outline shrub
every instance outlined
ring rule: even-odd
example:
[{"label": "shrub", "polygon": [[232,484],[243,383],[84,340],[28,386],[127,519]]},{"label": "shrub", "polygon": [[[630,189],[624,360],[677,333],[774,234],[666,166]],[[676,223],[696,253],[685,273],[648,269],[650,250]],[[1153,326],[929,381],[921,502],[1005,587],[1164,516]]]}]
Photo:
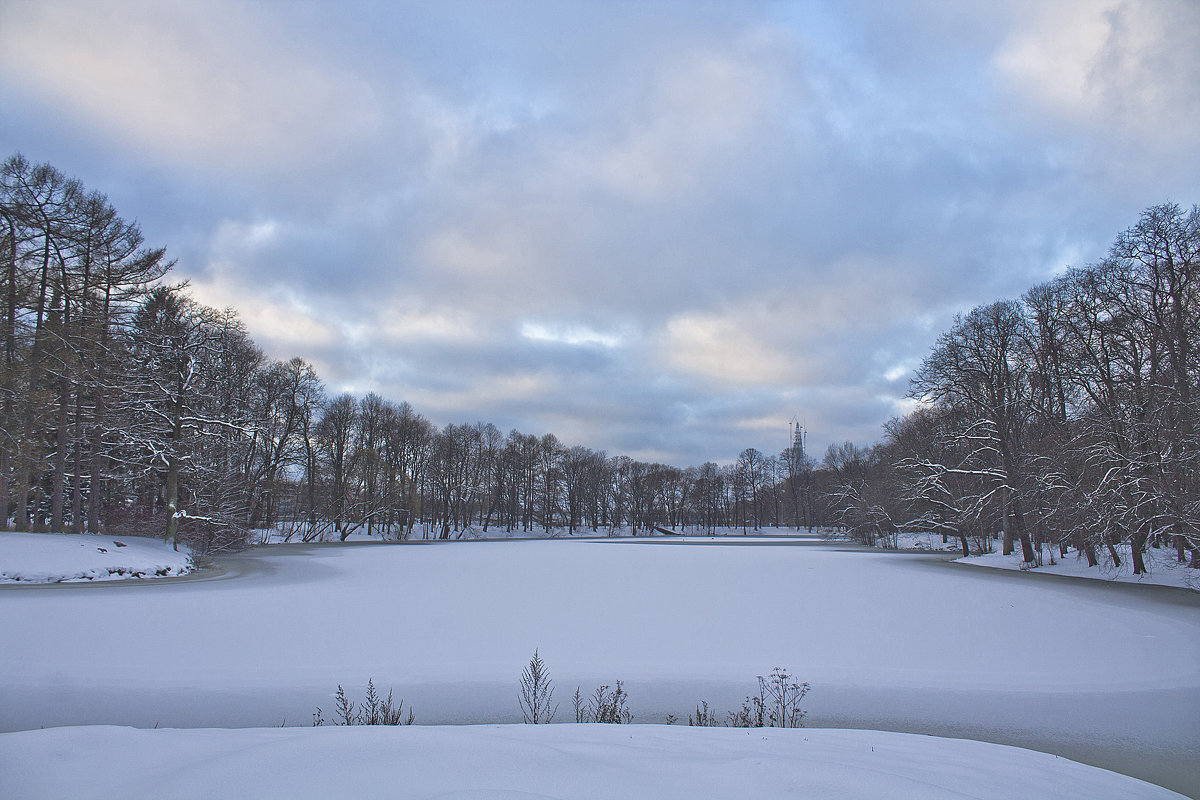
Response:
[{"label": "shrub", "polygon": [[[337,720],[334,725],[413,725],[415,721],[415,714],[410,707],[405,715],[405,701],[394,702],[391,689],[386,698],[381,698],[373,684],[373,679],[369,679],[365,700],[357,706],[345,693],[343,688],[339,683],[335,697]],[[322,708],[317,707],[313,715],[313,726],[321,726],[325,724]]]},{"label": "shrub", "polygon": [[536,648],[529,663],[523,671],[520,682],[519,702],[525,724],[547,724],[552,722],[557,710],[557,705],[553,703],[553,682],[550,678],[548,671]]},{"label": "shrub", "polygon": [[579,686],[572,697],[575,722],[584,723],[630,724],[634,714],[627,708],[628,695],[623,688],[623,682],[618,680],[615,689],[610,689],[609,685],[600,685],[585,702]]},{"label": "shrub", "polygon": [[[807,713],[800,704],[811,688],[807,682],[796,682],[785,668],[775,667],[768,676],[757,676],[760,692],[746,697],[740,710],[728,712],[724,725],[731,727],[742,727],[747,728],[768,727],[794,728],[803,726],[802,720]],[[702,701],[697,707],[695,715],[689,715],[689,726],[718,726],[722,724],[710,709],[706,701]]]},{"label": "shrub", "polygon": [[627,724],[632,722],[633,716],[626,706],[628,695],[623,689],[623,681],[617,680],[616,688],[610,691],[608,685],[599,686],[595,691],[589,701],[587,709],[588,722],[615,724]]},{"label": "shrub", "polygon": [[701,701],[696,708],[695,716],[688,714],[688,726],[711,727],[717,727],[723,725],[714,712],[710,708],[707,701]]},{"label": "shrub", "polygon": [[802,726],[802,721],[807,712],[800,707],[801,702],[810,690],[808,682],[797,683],[785,668],[775,667],[768,677],[758,676],[760,691],[758,697],[760,705],[764,707],[767,713],[767,723],[769,727],[793,728]]}]

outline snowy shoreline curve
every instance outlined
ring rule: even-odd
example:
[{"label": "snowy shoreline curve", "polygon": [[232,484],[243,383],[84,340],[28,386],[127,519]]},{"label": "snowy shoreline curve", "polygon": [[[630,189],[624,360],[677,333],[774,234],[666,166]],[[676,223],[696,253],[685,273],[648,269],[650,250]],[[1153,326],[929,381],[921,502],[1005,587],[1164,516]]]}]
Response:
[{"label": "snowy shoreline curve", "polygon": [[249,797],[469,798],[728,798],[793,796],[907,800],[1008,800],[1015,797],[1066,800],[1179,800],[1183,795],[1128,776],[1035,751],[968,740],[875,731],[820,729],[743,729],[561,724],[517,725],[147,730],[106,726],[63,728],[0,734],[0,767],[10,788],[23,798],[121,798],[129,800],[224,796],[229,791]]},{"label": "snowy shoreline curve", "polygon": [[184,545],[177,552],[160,540],[137,537],[84,534],[63,534],[0,532],[0,584],[51,584],[81,582],[95,582],[183,576],[195,568],[191,553]]}]

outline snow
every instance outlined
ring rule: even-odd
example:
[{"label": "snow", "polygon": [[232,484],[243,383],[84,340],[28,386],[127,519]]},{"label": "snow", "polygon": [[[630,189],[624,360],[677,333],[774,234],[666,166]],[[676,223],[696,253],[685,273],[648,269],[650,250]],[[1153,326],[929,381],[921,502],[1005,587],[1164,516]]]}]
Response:
[{"label": "snow", "polygon": [[943,544],[941,535],[928,532],[902,532],[895,534],[896,549],[905,550],[918,550],[956,552],[960,552],[960,546],[957,540],[952,538],[949,542]]},{"label": "snow", "polygon": [[[1008,556],[992,553],[957,559],[958,563],[1009,570],[1017,570],[1044,575],[1054,575],[1200,590],[1200,571],[1178,561],[1174,549],[1149,547],[1145,552],[1145,559],[1149,572],[1142,575],[1133,575],[1130,547],[1127,543],[1116,548],[1122,561],[1121,567],[1114,567],[1108,553],[1102,549],[1097,552],[1100,563],[1095,567],[1089,567],[1081,553],[1071,547],[1066,558],[1060,557],[1047,543],[1042,550],[1042,564],[1032,568],[1024,565],[1019,548]],[[943,544],[940,534],[907,532],[895,534],[895,549],[923,551],[961,552],[961,546],[955,538]]]},{"label": "snow", "polygon": [[512,725],[508,726],[391,727],[219,730],[141,730],[113,727],[65,728],[0,735],[0,767],[8,792],[23,798],[120,798],[124,800],[227,797],[286,798],[582,798],[740,798],[751,797],[890,798],[894,800],[1004,800],[1039,797],[1066,800],[1167,800],[1181,795],[1135,779],[1046,754],[971,741],[872,731],[836,730],[726,729],[604,725]]},{"label": "snow", "polygon": [[[1200,684],[1200,618],[1137,614],[1133,608],[1070,595],[1054,597],[1023,584],[981,581],[974,572],[940,571],[924,557],[894,553],[848,552],[783,540],[663,538],[336,545],[277,545],[228,561],[261,573],[231,580],[158,583],[152,596],[135,586],[81,603],[78,594],[8,595],[0,632],[34,651],[0,656],[8,681],[39,681],[54,673],[69,683],[256,687],[259,681],[311,690],[314,701],[342,683],[386,678],[389,684],[513,680],[536,646],[556,672],[588,680],[695,678],[743,683],[781,664],[815,684],[1040,690]],[[1090,625],[1028,626],[1051,606],[1065,619],[1103,616],[1113,629],[1137,629],[1149,639],[1138,649],[1116,649]],[[1008,609],[983,625],[930,624],[932,608]],[[134,649],[109,646],[113,638],[147,643]],[[1198,634],[1179,641],[1182,627]]]},{"label": "snow", "polygon": [[1072,548],[1064,559],[1055,555],[1056,564],[1051,564],[1048,552],[1043,549],[1043,564],[1029,569],[1024,566],[1019,548],[1008,556],[995,553],[956,559],[961,563],[1008,570],[1023,570],[1033,573],[1087,578],[1148,585],[1169,586],[1200,590],[1200,571],[1178,561],[1174,550],[1165,548],[1148,548],[1145,552],[1145,559],[1149,572],[1141,575],[1133,575],[1129,544],[1117,548],[1122,561],[1121,567],[1114,567],[1107,553],[1097,553],[1100,563],[1094,567],[1089,567],[1083,555]]},{"label": "snow", "polygon": [[190,553],[184,546],[178,552],[160,540],[125,536],[115,537],[81,534],[47,534],[0,532],[0,583],[53,583],[91,581],[104,581],[184,575],[192,569]]},{"label": "snow", "polygon": [[[317,705],[329,713],[338,683],[359,700],[368,679],[414,707],[419,724],[516,722],[518,677],[536,646],[548,665],[565,711],[571,691],[624,680],[636,723],[661,723],[669,712],[683,719],[702,698],[720,712],[739,707],[759,676],[781,665],[813,686],[806,704],[811,726],[901,730],[1027,746],[1200,794],[1193,764],[1200,740],[1200,596],[1184,590],[1093,581],[1034,580],[1025,575],[953,563],[943,554],[875,551],[773,536],[732,536],[300,545],[274,545],[215,559],[218,568],[185,579],[55,587],[1,586],[0,731],[89,724],[213,728],[307,725]],[[63,736],[134,737],[105,730]],[[177,772],[166,762],[154,773],[161,781]],[[229,732],[228,752],[237,752],[240,732]]]}]

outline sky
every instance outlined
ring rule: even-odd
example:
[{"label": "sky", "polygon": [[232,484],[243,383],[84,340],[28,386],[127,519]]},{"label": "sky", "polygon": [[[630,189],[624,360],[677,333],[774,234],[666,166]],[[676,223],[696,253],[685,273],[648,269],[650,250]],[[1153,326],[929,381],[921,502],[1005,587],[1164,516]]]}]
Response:
[{"label": "sky", "polygon": [[606,2],[236,2],[3,0],[0,4],[0,159],[16,153],[54,166],[102,193],[177,263],[174,272],[204,304],[235,308],[268,357],[312,362],[329,389],[405,401],[437,424],[484,421],[618,454],[680,465],[731,461],[748,446],[773,454],[788,446],[790,420],[801,422],[818,459],[829,442],[877,442],[887,420],[908,410],[908,379],[957,312],[1021,293],[1067,268],[1098,262],[1116,236],[1153,203],[1200,203],[1200,4],[1190,0],[811,2],[610,0]]}]

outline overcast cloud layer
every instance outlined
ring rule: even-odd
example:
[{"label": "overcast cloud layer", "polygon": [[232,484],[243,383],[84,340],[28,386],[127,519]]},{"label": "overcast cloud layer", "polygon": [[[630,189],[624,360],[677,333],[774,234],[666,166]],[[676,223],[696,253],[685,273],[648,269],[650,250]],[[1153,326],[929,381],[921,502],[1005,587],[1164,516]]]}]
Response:
[{"label": "overcast cloud layer", "polygon": [[439,424],[481,420],[632,456],[684,464],[731,460],[746,446],[776,453],[786,445],[789,418],[803,420],[817,455],[829,441],[879,439],[883,421],[904,411],[909,376],[955,313],[1001,297],[1013,297],[1065,267],[1100,260],[1114,236],[1152,203],[1200,201],[1200,4],[1192,0],[860,3],[648,2],[233,3],[7,0],[0,11],[0,157],[21,151],[105,192],[122,214],[139,220],[150,244],[166,246],[202,302],[235,306],[267,354],[313,361],[329,388],[405,400]]}]

